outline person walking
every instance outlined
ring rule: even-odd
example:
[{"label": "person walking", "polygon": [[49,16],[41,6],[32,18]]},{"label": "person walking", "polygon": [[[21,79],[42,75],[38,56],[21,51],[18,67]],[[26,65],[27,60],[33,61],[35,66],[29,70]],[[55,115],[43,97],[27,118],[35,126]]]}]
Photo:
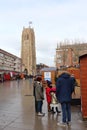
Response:
[{"label": "person walking", "polygon": [[74,83],[71,77],[71,76],[68,72],[64,72],[57,78],[56,85],[56,96],[61,105],[62,111],[62,122],[58,122],[57,125],[60,126],[64,126],[64,127],[68,125],[69,127],[71,124],[71,104],[72,94],[74,91]]},{"label": "person walking", "polygon": [[33,83],[33,94],[35,101],[35,112],[37,113],[38,112],[37,107],[37,103],[35,91],[37,83],[37,80],[35,76]]},{"label": "person walking", "polygon": [[20,74],[19,73],[16,75],[17,85],[19,87],[20,78]]}]

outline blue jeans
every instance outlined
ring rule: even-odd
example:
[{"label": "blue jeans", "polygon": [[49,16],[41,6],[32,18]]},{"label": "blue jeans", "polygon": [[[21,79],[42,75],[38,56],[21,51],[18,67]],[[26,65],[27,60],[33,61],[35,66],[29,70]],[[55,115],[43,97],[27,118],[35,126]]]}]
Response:
[{"label": "blue jeans", "polygon": [[71,120],[71,106],[70,102],[63,102],[62,104],[61,102],[62,114],[62,122],[67,123],[65,122],[70,122]]},{"label": "blue jeans", "polygon": [[37,101],[37,112],[38,112],[42,113],[42,109],[43,101]]}]

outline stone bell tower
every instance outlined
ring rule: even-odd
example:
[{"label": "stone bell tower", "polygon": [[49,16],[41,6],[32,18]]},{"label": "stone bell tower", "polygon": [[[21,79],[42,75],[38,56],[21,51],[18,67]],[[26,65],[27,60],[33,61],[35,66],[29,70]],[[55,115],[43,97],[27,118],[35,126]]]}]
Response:
[{"label": "stone bell tower", "polygon": [[22,65],[22,71],[27,73],[28,75],[32,74],[30,75],[35,75],[36,73],[36,53],[35,42],[35,38],[34,29],[29,26],[28,28],[23,28],[22,35],[21,51]]}]

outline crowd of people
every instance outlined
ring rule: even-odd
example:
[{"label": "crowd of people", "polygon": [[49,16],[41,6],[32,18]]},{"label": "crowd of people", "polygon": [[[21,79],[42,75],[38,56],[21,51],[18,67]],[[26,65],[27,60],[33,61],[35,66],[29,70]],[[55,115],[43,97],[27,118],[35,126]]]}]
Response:
[{"label": "crowd of people", "polygon": [[[71,105],[72,93],[76,91],[74,91],[75,89],[75,78],[72,76],[67,72],[65,72],[61,73],[57,78],[56,83],[54,86],[51,81],[47,80],[46,83],[46,85],[43,85],[42,81],[42,77],[41,76],[37,77],[34,79],[33,88],[33,94],[35,98],[35,111],[37,116],[41,116],[41,117],[45,116],[45,113],[43,113],[43,101],[45,97],[44,98],[44,94],[46,95],[47,107],[48,112],[53,114],[57,113],[58,116],[61,112],[62,119],[62,121],[61,122],[57,122],[57,125],[65,127],[66,126],[70,126],[71,124]],[[61,111],[60,111],[58,107],[59,103],[61,104]]]}]

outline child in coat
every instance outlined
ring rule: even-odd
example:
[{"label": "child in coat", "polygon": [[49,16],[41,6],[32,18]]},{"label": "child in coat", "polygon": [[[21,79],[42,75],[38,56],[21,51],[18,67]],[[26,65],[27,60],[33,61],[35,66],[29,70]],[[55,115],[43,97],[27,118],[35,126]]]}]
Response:
[{"label": "child in coat", "polygon": [[51,101],[50,106],[52,110],[53,115],[55,113],[55,109],[57,113],[58,114],[62,112],[58,110],[58,101],[56,97],[56,87],[52,87],[50,93],[51,97]]},{"label": "child in coat", "polygon": [[46,98],[47,102],[48,112],[51,112],[51,108],[50,105],[51,101],[51,97],[50,92],[52,87],[51,83],[52,84],[51,82],[47,80],[47,84],[45,90],[46,94]]}]

